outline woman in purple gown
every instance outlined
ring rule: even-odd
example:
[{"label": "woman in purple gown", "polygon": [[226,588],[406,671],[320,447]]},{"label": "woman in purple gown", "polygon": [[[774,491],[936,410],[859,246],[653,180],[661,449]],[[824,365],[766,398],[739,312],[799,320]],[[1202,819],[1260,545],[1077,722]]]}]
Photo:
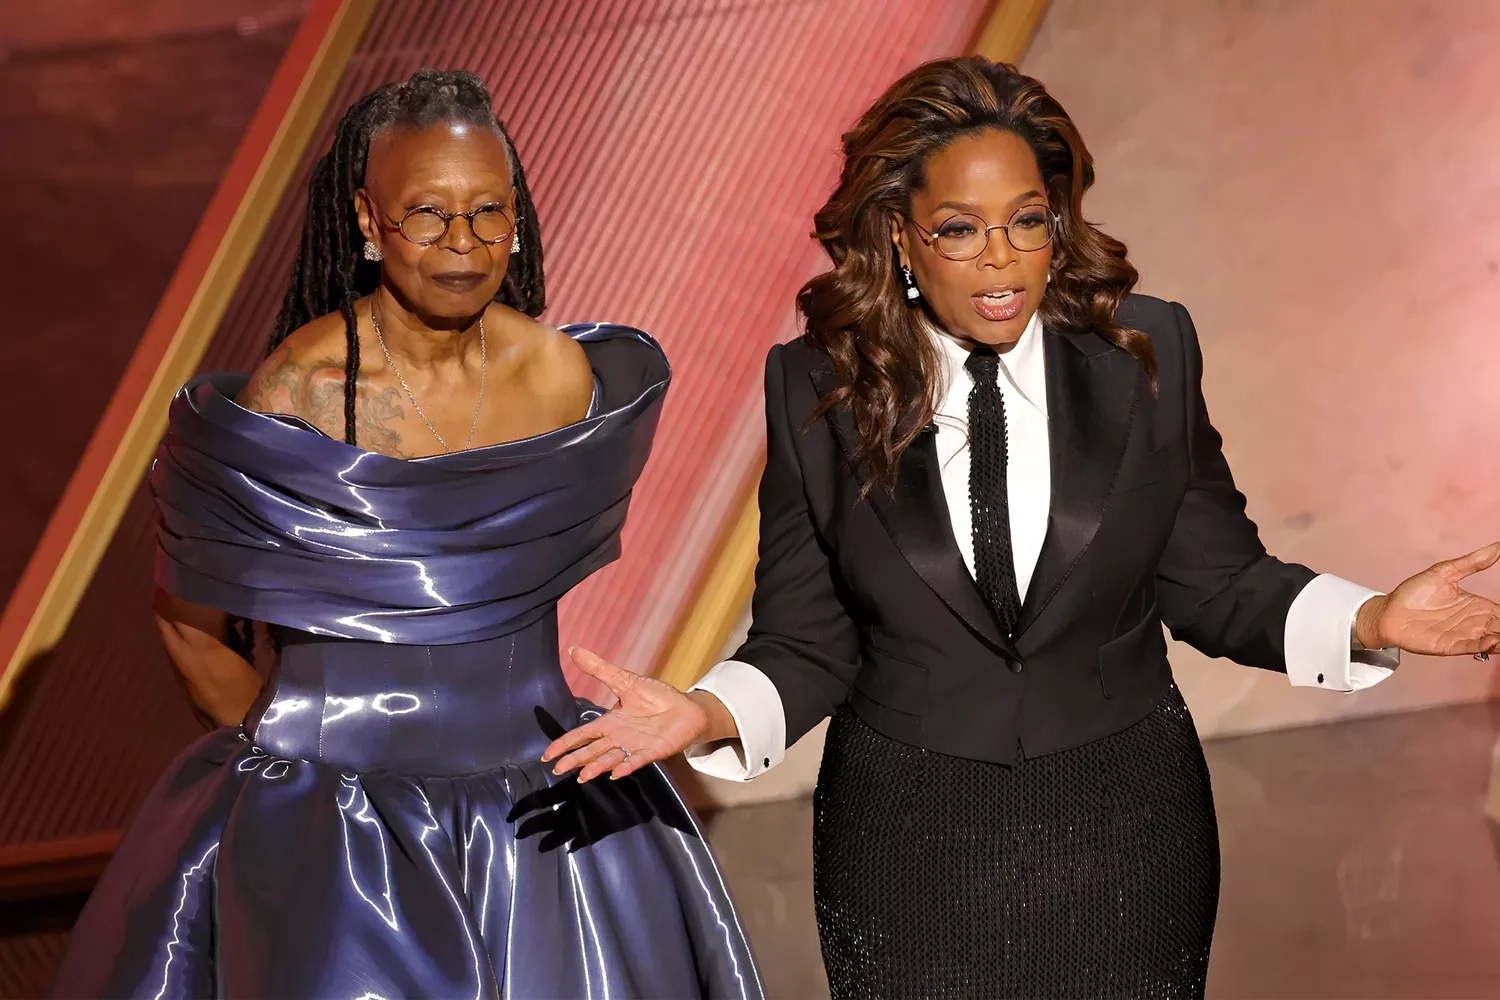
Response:
[{"label": "woman in purple gown", "polygon": [[[665,775],[654,766],[615,783],[559,778],[538,760],[549,741],[598,712],[570,695],[559,668],[556,601],[616,555],[631,490],[648,454],[671,369],[650,336],[621,325],[544,327],[540,233],[520,163],[480,81],[468,73],[423,73],[365,96],[350,109],[312,179],[307,227],[268,358],[252,376],[202,375],[179,391],[152,477],[161,516],[157,611],[166,645],[200,712],[218,726],[177,760],[149,797],[80,919],[54,988],[58,996],[211,997],[760,997],[762,992],[741,927],[700,829]],[[268,623],[280,655],[264,686],[244,650],[250,622]]]}]

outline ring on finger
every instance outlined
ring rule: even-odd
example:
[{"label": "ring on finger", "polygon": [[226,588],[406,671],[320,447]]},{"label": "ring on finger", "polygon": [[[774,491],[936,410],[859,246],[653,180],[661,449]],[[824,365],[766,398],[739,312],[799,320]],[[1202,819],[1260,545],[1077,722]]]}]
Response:
[{"label": "ring on finger", "polygon": [[624,757],[624,761],[628,763],[633,755],[632,751],[622,745],[615,748],[620,750]]}]

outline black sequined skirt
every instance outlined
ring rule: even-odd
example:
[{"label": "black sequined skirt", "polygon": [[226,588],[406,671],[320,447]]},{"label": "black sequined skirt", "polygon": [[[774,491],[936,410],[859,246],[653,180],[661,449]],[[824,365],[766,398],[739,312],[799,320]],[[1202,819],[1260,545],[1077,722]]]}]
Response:
[{"label": "black sequined skirt", "polygon": [[833,998],[1164,998],[1203,996],[1219,889],[1219,846],[1209,776],[1195,726],[1175,685],[1152,714],[1119,734],[1061,753],[1025,760],[1014,768],[934,753],[891,740],[868,727],[845,706],[829,729],[815,801],[815,903],[826,969]]}]

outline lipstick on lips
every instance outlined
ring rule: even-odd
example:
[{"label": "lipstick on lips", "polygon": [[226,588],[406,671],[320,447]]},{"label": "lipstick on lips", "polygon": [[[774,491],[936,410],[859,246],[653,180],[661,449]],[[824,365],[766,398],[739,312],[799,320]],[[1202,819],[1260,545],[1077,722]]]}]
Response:
[{"label": "lipstick on lips", "polygon": [[992,286],[982,290],[974,295],[971,300],[977,313],[986,320],[1000,322],[1016,318],[1022,311],[1025,301],[1025,290],[1023,286],[1010,284]]},{"label": "lipstick on lips", "polygon": [[445,289],[456,292],[470,291],[482,284],[487,278],[486,272],[476,271],[449,271],[431,275],[431,280],[436,284]]}]

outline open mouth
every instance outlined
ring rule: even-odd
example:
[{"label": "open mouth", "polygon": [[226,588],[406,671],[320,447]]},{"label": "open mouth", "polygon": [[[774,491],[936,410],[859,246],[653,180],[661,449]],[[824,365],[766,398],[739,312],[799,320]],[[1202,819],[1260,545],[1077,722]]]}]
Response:
[{"label": "open mouth", "polygon": [[984,290],[971,298],[976,312],[985,319],[995,322],[1002,322],[1016,318],[1022,311],[1025,301],[1025,289],[1018,286],[1002,286]]}]

